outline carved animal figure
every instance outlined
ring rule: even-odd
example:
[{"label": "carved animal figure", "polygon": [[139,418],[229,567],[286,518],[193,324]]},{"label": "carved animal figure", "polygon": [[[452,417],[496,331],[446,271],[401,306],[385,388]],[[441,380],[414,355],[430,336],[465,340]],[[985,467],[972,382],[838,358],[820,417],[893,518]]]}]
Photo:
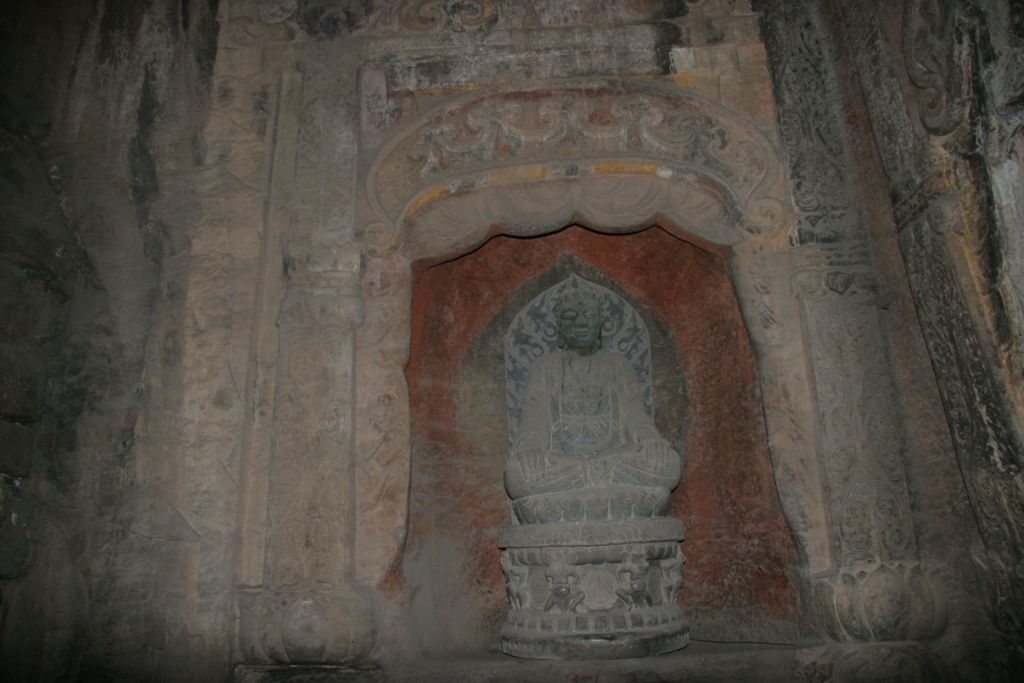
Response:
[{"label": "carved animal figure", "polygon": [[585,597],[579,586],[579,576],[576,571],[568,570],[564,567],[554,566],[546,572],[546,578],[549,590],[549,595],[544,608],[547,612],[556,607],[564,613],[574,612]]},{"label": "carved animal figure", "polygon": [[649,590],[649,582],[650,564],[645,563],[628,565],[619,571],[618,577],[623,586],[616,590],[616,594],[629,608],[637,608],[646,605],[651,607],[654,603],[654,599]]},{"label": "carved animal figure", "polygon": [[677,600],[683,584],[683,577],[682,575],[684,558],[680,552],[680,556],[662,566],[662,573],[664,578],[663,589],[666,603],[674,604]]},{"label": "carved animal figure", "polygon": [[511,607],[515,609],[521,609],[523,605],[528,603],[528,598],[526,594],[527,570],[522,567],[515,566],[507,554],[503,553],[501,557],[501,565],[506,578],[506,590],[507,598]]}]

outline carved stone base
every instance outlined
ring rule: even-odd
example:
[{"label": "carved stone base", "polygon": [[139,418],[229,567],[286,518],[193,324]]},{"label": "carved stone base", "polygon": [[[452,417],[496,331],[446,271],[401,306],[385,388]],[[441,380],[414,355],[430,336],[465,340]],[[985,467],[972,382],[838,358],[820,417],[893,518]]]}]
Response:
[{"label": "carved stone base", "polygon": [[341,589],[243,589],[238,592],[240,652],[245,662],[253,664],[325,663],[340,664],[363,661],[372,649],[375,636],[372,598],[368,590],[358,586],[348,586]]},{"label": "carved stone base", "polygon": [[684,536],[682,521],[672,518],[654,518],[595,523],[529,524],[503,528],[499,536],[510,608],[502,633],[502,651],[520,657],[547,659],[640,657],[665,653],[685,647],[689,641],[689,627],[676,600],[682,585],[683,556],[678,543]]}]

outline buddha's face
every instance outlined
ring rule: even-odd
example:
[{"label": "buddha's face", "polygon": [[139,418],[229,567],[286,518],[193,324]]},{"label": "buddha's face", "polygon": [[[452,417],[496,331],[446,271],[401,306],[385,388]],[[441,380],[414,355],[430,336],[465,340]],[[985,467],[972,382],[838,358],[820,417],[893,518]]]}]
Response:
[{"label": "buddha's face", "polygon": [[602,321],[598,307],[596,303],[583,300],[568,300],[559,309],[559,333],[566,347],[576,351],[585,352],[596,350],[598,343]]}]

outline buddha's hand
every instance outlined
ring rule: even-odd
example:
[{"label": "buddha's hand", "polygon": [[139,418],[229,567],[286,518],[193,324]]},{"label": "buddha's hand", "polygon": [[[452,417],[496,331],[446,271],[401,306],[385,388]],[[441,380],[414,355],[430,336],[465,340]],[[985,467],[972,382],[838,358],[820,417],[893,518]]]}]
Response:
[{"label": "buddha's hand", "polygon": [[646,468],[653,471],[660,471],[665,469],[668,465],[675,452],[667,442],[659,438],[646,440],[643,444],[641,455],[641,461]]},{"label": "buddha's hand", "polygon": [[548,468],[547,454],[541,450],[528,450],[517,454],[519,459],[525,479],[530,482],[535,482],[543,478]]}]

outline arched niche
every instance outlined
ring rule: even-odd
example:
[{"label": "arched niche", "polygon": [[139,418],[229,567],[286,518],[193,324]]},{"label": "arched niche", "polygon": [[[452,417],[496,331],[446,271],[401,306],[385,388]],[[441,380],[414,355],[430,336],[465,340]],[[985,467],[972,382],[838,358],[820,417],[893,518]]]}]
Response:
[{"label": "arched niche", "polygon": [[658,228],[614,236],[572,227],[533,240],[498,236],[468,255],[426,269],[418,275],[413,297],[412,346],[406,377],[410,388],[412,437],[409,534],[400,574],[408,601],[407,627],[425,653],[480,652],[495,638],[506,604],[496,545],[497,528],[508,523],[508,508],[501,479],[506,450],[503,353],[505,331],[524,305],[567,277],[575,274],[610,290],[636,308],[651,336],[656,421],[660,430],[690,461],[683,482],[672,497],[672,512],[690,527],[684,549],[689,559],[682,599],[694,622],[694,632],[709,638],[778,639],[795,637],[798,589],[791,574],[798,555],[779,506],[768,455],[767,434],[757,393],[756,362],[732,288],[726,254],[681,240]]},{"label": "arched niche", "polygon": [[[398,164],[386,189],[395,192],[385,207],[369,196],[363,216],[368,249],[363,278],[364,319],[357,332],[356,391],[357,572],[360,579],[395,597],[401,594],[403,553],[409,532],[409,490],[412,444],[410,395],[404,372],[418,320],[412,316],[414,272],[477,250],[492,236],[539,237],[575,224],[606,235],[627,235],[656,224],[675,239],[720,254],[755,361],[757,395],[770,445],[770,462],[786,521],[797,542],[795,572],[803,577],[830,568],[832,563],[827,517],[822,498],[822,477],[815,447],[815,422],[797,300],[792,293],[783,197],[784,190],[773,145],[757,130],[700,103],[692,105],[713,119],[732,145],[732,171],[700,152],[669,158],[652,148],[610,153],[606,142],[577,142],[577,158],[569,162],[539,150],[523,159],[471,154],[466,166],[450,165],[423,177],[400,165],[435,122],[459,120],[455,114],[430,114],[407,128],[382,150],[367,182],[374,185],[393,154]],[[499,572],[496,554],[491,571]]]}]

